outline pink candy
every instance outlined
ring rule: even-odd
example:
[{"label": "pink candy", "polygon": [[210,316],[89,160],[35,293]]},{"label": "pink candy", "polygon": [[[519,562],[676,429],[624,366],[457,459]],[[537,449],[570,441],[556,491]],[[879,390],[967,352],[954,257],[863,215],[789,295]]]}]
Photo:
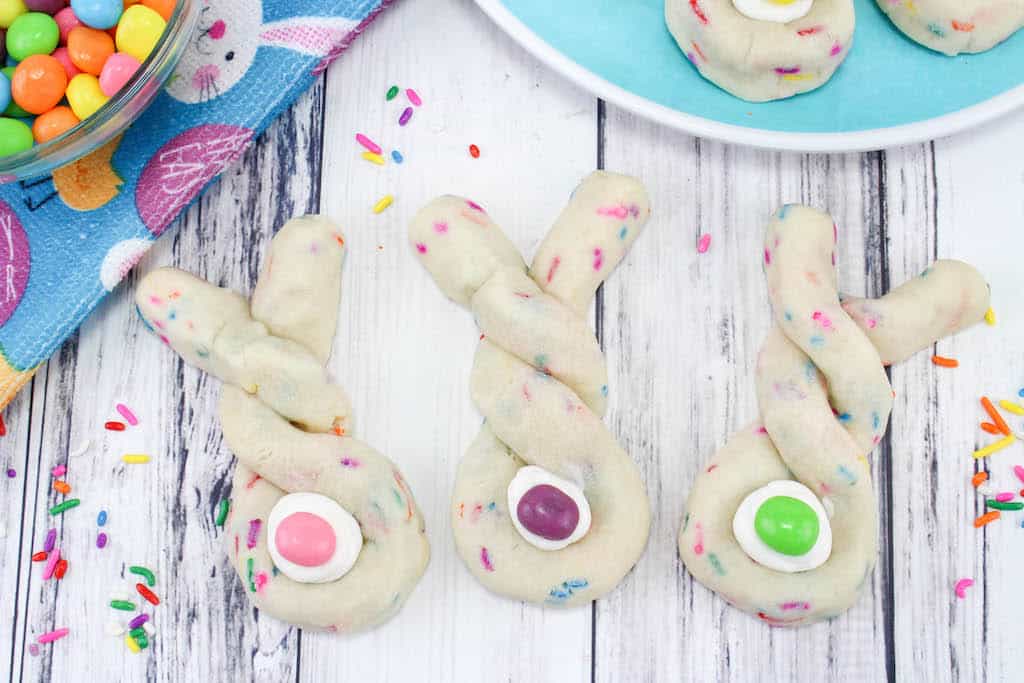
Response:
[{"label": "pink candy", "polygon": [[58,47],[51,55],[60,62],[64,69],[69,81],[81,72],[74,64],[71,60],[68,51],[66,47]]},{"label": "pink candy", "polygon": [[1004,492],[996,495],[995,500],[999,502],[1008,502],[1012,501],[1015,496],[1015,494],[1011,492]]},{"label": "pink candy", "polygon": [[72,29],[84,25],[77,17],[70,6],[65,8],[56,13],[53,17],[58,26],[60,35],[60,45],[67,45],[68,35]]},{"label": "pink candy", "polygon": [[104,95],[111,97],[120,90],[131,78],[141,65],[137,59],[129,54],[119,52],[112,55],[106,60],[99,77],[99,86]]},{"label": "pink candy", "polygon": [[297,565],[309,567],[321,566],[330,560],[334,554],[336,546],[336,538],[332,527],[327,521],[317,515],[306,512],[297,512],[289,515],[277,525],[274,542],[280,555]]}]

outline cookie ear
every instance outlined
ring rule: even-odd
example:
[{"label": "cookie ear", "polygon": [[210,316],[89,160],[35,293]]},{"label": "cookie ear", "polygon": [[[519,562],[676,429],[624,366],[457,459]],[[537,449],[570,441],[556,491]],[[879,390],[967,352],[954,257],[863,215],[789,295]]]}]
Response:
[{"label": "cookie ear", "polygon": [[304,54],[321,57],[321,61],[313,70],[314,74],[322,72],[347,46],[358,24],[355,20],[336,17],[296,17],[264,24],[260,34],[261,45],[290,49]]}]

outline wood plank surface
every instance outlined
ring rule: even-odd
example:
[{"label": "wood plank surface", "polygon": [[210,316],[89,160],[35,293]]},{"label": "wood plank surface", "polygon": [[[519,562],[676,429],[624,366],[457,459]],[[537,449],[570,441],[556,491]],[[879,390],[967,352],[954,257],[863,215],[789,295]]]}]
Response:
[{"label": "wood plank surface", "polygon": [[[526,54],[466,0],[399,3],[380,17],[343,57],[180,222],[138,268],[174,265],[240,291],[251,290],[270,236],[291,215],[319,210],[342,223],[350,246],[331,372],[354,400],[355,433],[400,466],[426,518],[432,556],[426,575],[398,616],[383,628],[354,638],[300,632],[254,612],[229,567],[212,514],[229,491],[232,462],[216,419],[217,382],[187,366],[144,330],[130,303],[137,273],[112,295],[6,410],[0,458],[16,475],[0,479],[0,681],[308,681],[1009,681],[1019,678],[1019,615],[1024,599],[1021,515],[1014,513],[978,532],[971,523],[984,504],[970,486],[972,450],[992,440],[978,429],[980,394],[1012,399],[1024,385],[1024,318],[1015,256],[1024,248],[1024,114],[945,141],[868,154],[802,155],[752,150],[688,137],[595,100]],[[611,407],[607,422],[642,470],[655,514],[647,552],[617,591],[588,608],[566,611],[514,603],[491,595],[473,580],[455,553],[448,520],[455,467],[481,424],[467,385],[478,334],[469,313],[444,298],[409,250],[405,226],[422,203],[443,192],[467,195],[482,203],[529,258],[579,179],[598,165],[641,177],[653,197],[653,219],[598,298],[594,318],[609,361]],[[759,256],[767,214],[785,202],[805,202],[831,211],[840,226],[839,269],[843,291],[872,297],[918,273],[936,256],[968,259],[989,277],[998,322],[938,343],[935,352],[961,359],[957,370],[934,367],[924,352],[891,370],[896,400],[890,431],[873,456],[881,551],[870,585],[854,608],[833,622],[795,630],[770,629],[727,605],[684,572],[675,547],[687,493],[697,472],[730,434],[756,416],[752,367],[771,318]],[[158,632],[145,655],[132,655],[120,640],[104,635],[112,589],[133,590],[129,564],[153,567],[162,604],[150,610]],[[41,566],[28,561],[52,525],[72,567],[62,582],[41,581]],[[51,468],[91,439],[91,450],[66,462],[79,507],[54,519]],[[1018,444],[986,462],[997,490],[1019,490],[1011,465],[1024,463],[1024,446]],[[354,133],[363,132],[406,160],[377,167],[360,159]],[[406,128],[396,125],[405,95],[387,103],[382,95],[391,84],[415,88],[425,101]],[[101,430],[118,400],[137,410],[142,424],[117,435]],[[40,633],[67,624],[73,635],[32,655],[27,648]],[[96,513],[107,509],[110,545],[96,549]],[[127,452],[149,452],[152,463],[130,467],[119,460]],[[961,576],[977,581],[962,601],[952,594]],[[395,203],[379,216],[370,207],[388,193]],[[712,236],[709,252],[697,254],[697,239]]]}]

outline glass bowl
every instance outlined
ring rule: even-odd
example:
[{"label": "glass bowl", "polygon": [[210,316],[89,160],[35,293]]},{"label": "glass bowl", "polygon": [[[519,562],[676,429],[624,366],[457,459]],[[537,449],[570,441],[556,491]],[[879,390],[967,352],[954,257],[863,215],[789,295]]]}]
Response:
[{"label": "glass bowl", "polygon": [[54,170],[83,157],[109,141],[124,130],[145,110],[173,72],[180,57],[188,46],[199,17],[202,0],[179,0],[161,38],[147,59],[124,87],[91,116],[56,138],[19,153],[0,158],[0,183],[22,180],[50,174]]}]

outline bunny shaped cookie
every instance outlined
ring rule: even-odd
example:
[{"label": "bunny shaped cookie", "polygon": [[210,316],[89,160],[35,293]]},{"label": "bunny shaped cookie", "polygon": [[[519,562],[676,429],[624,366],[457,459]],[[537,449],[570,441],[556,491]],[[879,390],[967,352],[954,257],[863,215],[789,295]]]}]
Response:
[{"label": "bunny shaped cookie", "polygon": [[223,380],[220,415],[225,441],[237,457],[230,514],[225,525],[226,547],[247,594],[256,606],[279,619],[304,627],[351,634],[381,624],[397,612],[424,572],[429,555],[423,519],[401,474],[387,458],[350,436],[350,405],[342,389],[329,381],[325,368],[337,320],[344,241],[336,227],[318,216],[290,220],[274,238],[251,301],[175,269],[158,269],[148,274],[140,284],[135,299],[145,323],[188,362]]}]

